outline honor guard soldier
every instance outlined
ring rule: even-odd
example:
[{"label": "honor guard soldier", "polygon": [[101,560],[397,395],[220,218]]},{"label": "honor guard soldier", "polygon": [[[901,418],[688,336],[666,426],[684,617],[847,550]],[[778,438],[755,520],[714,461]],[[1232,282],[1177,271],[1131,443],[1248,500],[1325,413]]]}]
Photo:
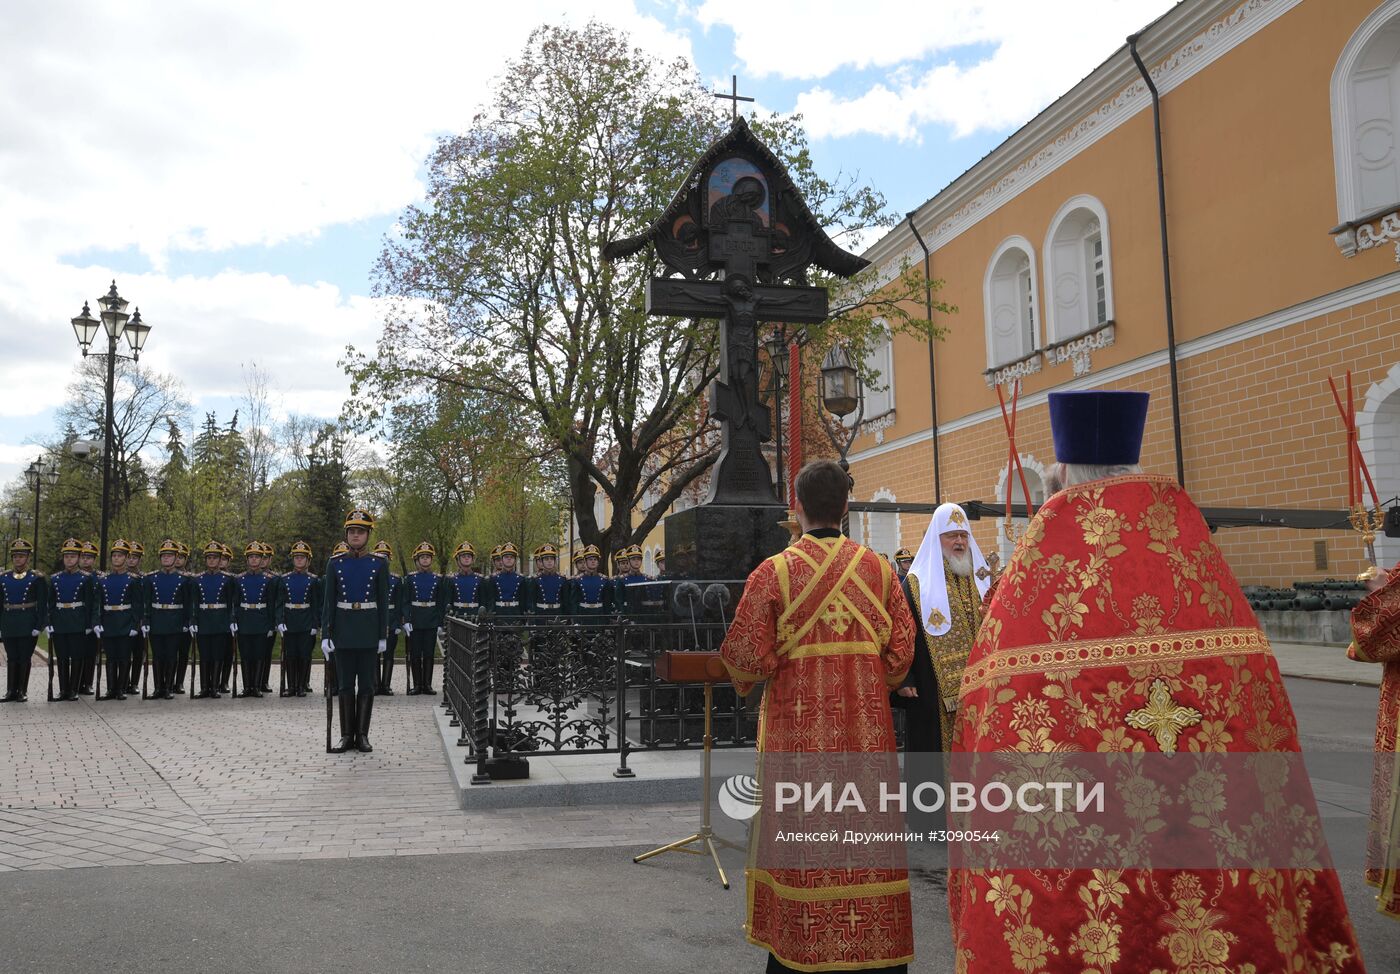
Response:
[{"label": "honor guard soldier", "polygon": [[[147,635],[148,619],[132,642],[130,663],[126,691],[130,696],[141,693],[140,683],[147,656]],[[140,568],[144,555],[144,546],[138,541],[128,541],[129,552],[127,569],[130,575],[139,580],[144,580],[144,574]]]},{"label": "honor guard soldier", "polygon": [[[325,691],[327,695],[338,694],[338,681],[333,653],[326,650],[324,639],[322,642],[322,653],[325,672],[323,682]],[[349,553],[349,547],[343,540],[333,546],[330,558],[334,558]],[[321,584],[321,613],[318,617],[318,631],[320,619],[324,617],[324,576],[323,574]],[[325,575],[329,574],[330,563],[328,559]]]},{"label": "honor guard soldier", "polygon": [[582,575],[582,565],[584,557],[583,550],[579,549],[574,551],[571,557],[571,569],[570,582]]},{"label": "honor guard soldier", "polygon": [[601,555],[597,546],[589,544],[581,551],[583,572],[571,585],[571,606],[574,614],[595,619],[611,615],[615,608],[615,589],[610,580],[600,573]]},{"label": "honor guard soldier", "polygon": [[269,569],[275,557],[275,548],[266,542],[258,542],[261,553],[261,568],[268,577],[274,589],[274,596],[268,600],[274,607],[274,630],[270,632],[266,653],[262,656],[260,674],[258,685],[263,694],[269,694],[273,692],[270,686],[270,678],[272,659],[277,637],[275,626],[277,610],[285,596],[281,575]]},{"label": "honor guard soldier", "polygon": [[34,652],[40,631],[48,627],[49,597],[48,583],[43,575],[32,570],[29,565],[33,551],[32,543],[24,539],[17,539],[10,544],[11,571],[6,573],[3,580],[3,601],[0,605],[0,636],[6,651],[7,690],[0,702],[25,702]]},{"label": "honor guard soldier", "polygon": [[628,616],[635,617],[659,614],[665,606],[659,586],[647,584],[653,580],[642,571],[644,556],[640,546],[633,544],[622,549],[618,556],[623,572],[617,580],[617,604],[622,607]]},{"label": "honor guard soldier", "polygon": [[226,674],[231,667],[233,619],[232,604],[237,596],[235,581],[223,571],[225,548],[221,543],[211,540],[202,548],[206,570],[192,578],[194,597],[191,631],[198,643],[201,692],[198,698],[219,698],[227,691]]},{"label": "honor guard soldier", "polygon": [[386,652],[390,615],[387,560],[372,555],[366,545],[375,520],[367,510],[355,509],[344,519],[347,553],[332,558],[327,567],[323,593],[322,648],[329,655],[334,653],[339,691],[341,738],[333,753],[343,753],[352,748],[366,753],[373,750],[367,735],[371,723],[378,655]]},{"label": "honor guard soldier", "polygon": [[307,542],[298,540],[292,546],[290,551],[293,570],[282,577],[283,600],[280,604],[277,629],[282,635],[282,663],[286,679],[286,691],[289,696],[304,697],[309,687],[313,647],[321,615],[321,591],[318,576],[308,571],[313,552]]},{"label": "honor guard soldier", "polygon": [[500,571],[501,546],[498,544],[492,548],[489,554],[489,573],[487,577],[492,577]]},{"label": "honor guard soldier", "polygon": [[386,639],[387,643],[387,650],[380,655],[378,680],[375,691],[376,695],[393,695],[392,681],[399,638],[403,623],[402,612],[402,602],[403,596],[402,577],[392,571],[392,547],[386,540],[380,540],[374,546],[373,553],[382,558],[389,570],[388,578],[389,588],[390,621]]},{"label": "honor guard soldier", "polygon": [[454,551],[454,563],[456,570],[449,578],[451,600],[450,613],[457,616],[470,617],[477,615],[480,609],[480,599],[483,577],[473,569],[474,549],[470,542],[462,541]]},{"label": "honor guard soldier", "polygon": [[565,614],[569,611],[568,600],[569,581],[558,572],[558,547],[546,542],[533,552],[536,573],[529,581],[527,590],[526,611],[537,618],[550,618]]},{"label": "honor guard soldier", "polygon": [[190,628],[193,624],[193,607],[198,598],[193,580],[194,575],[188,568],[188,560],[191,552],[189,546],[181,542],[176,542],[177,549],[175,568],[184,580],[187,591],[187,600],[191,608],[190,621],[176,637],[177,654],[172,693],[177,694],[185,693],[184,683],[188,669],[193,636]]},{"label": "honor guard soldier", "polygon": [[402,624],[407,637],[407,661],[413,684],[407,693],[415,695],[432,693],[432,677],[437,636],[452,596],[450,580],[432,570],[436,552],[431,544],[424,540],[414,549],[413,558],[418,570],[403,578]]},{"label": "honor guard soldier", "polygon": [[145,575],[142,580],[148,613],[146,622],[154,671],[154,699],[173,699],[172,690],[178,653],[178,637],[192,624],[193,610],[186,578],[176,570],[175,563],[179,548],[174,539],[165,539],[158,548],[160,569]]},{"label": "honor guard soldier", "polygon": [[909,571],[913,561],[914,557],[913,553],[907,548],[901,548],[896,551],[894,558],[894,562],[899,580],[903,582]]},{"label": "honor guard soldier", "polygon": [[[84,641],[80,680],[77,690],[80,695],[92,695],[95,670],[99,647],[99,637],[90,630]],[[96,602],[96,589],[97,581],[104,573],[97,572],[96,563],[99,553],[97,543],[84,540],[81,544],[82,550],[78,561],[79,570],[93,577],[94,602]],[[97,622],[96,610],[94,609],[93,625]]]},{"label": "honor guard soldier", "polygon": [[109,553],[111,570],[98,581],[100,619],[94,629],[102,640],[102,647],[106,657],[106,673],[108,680],[108,694],[104,699],[126,700],[133,645],[145,620],[145,605],[142,581],[128,571],[129,544],[118,538],[111,546]]},{"label": "honor guard soldier", "polygon": [[518,550],[513,543],[508,542],[494,548],[494,556],[500,567],[498,571],[484,581],[481,598],[482,610],[500,617],[510,617],[524,615],[525,578],[516,571]]},{"label": "honor guard soldier", "polygon": [[221,665],[218,675],[218,684],[221,693],[228,693],[231,680],[234,663],[238,656],[237,634],[236,625],[231,625],[237,601],[237,574],[228,570],[234,554],[230,545],[221,543],[219,569],[230,581],[234,586],[229,604],[231,621],[228,644],[228,652]]},{"label": "honor guard soldier", "polygon": [[265,550],[260,542],[252,541],[245,548],[246,571],[237,577],[237,600],[235,604],[233,630],[237,639],[244,684],[241,696],[245,698],[258,698],[262,696],[263,659],[270,654],[276,625],[278,586],[275,578],[265,571]]},{"label": "honor guard soldier", "polygon": [[51,599],[48,628],[51,652],[56,660],[59,686],[58,701],[78,701],[88,641],[91,637],[96,609],[95,576],[80,569],[83,544],[76,539],[68,538],[61,547],[63,569],[50,577],[50,593]]}]

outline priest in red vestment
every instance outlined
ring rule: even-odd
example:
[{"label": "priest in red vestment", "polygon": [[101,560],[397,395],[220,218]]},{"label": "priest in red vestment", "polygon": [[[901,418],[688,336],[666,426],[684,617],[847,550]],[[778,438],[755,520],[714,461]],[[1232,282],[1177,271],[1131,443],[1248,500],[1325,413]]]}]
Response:
[{"label": "priest in red vestment", "polygon": [[[1400,750],[1397,725],[1400,721],[1400,568],[1400,563],[1388,572],[1382,571],[1368,583],[1369,592],[1352,611],[1353,640],[1349,652],[1351,659],[1383,664],[1375,744],[1376,753],[1393,754]],[[1400,920],[1400,838],[1400,809],[1397,805],[1400,789],[1395,766],[1380,765],[1373,793],[1373,826],[1369,843],[1367,881],[1378,887],[1378,910]]]},{"label": "priest in red vestment", "polygon": [[[1299,746],[1294,716],[1267,640],[1192,499],[1169,477],[1144,475],[1137,466],[1149,397],[1142,392],[1051,392],[1049,405],[1060,485],[1029,525],[997,587],[963,675],[953,752],[1297,752]],[[1361,972],[1364,968],[1335,871],[1329,869],[1055,868],[953,869],[949,880],[957,970],[963,974],[1082,974],[1272,974],[1276,972]]]},{"label": "priest in red vestment", "polygon": [[[816,461],[805,466],[796,479],[796,515],[805,533],[783,552],[766,560],[750,575],[721,651],[736,689],[743,695],[765,681],[759,720],[758,745],[762,753],[894,753],[896,749],[888,692],[902,683],[913,658],[913,621],[898,580],[887,559],[843,536],[839,527],[846,509],[850,477],[833,461]],[[904,971],[913,955],[911,905],[907,870],[896,868],[762,868],[753,861],[746,871],[748,940],[770,952],[767,971]]]}]

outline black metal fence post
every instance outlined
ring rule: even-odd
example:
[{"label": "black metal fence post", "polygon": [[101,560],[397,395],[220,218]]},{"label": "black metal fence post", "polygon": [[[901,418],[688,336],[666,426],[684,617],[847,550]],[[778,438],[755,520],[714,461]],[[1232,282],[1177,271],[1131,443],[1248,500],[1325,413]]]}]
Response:
[{"label": "black metal fence post", "polygon": [[617,726],[620,766],[612,773],[615,778],[635,778],[635,772],[628,767],[629,742],[627,734],[627,722],[629,715],[626,697],[626,649],[625,628],[627,624],[620,614],[615,619],[615,656],[617,691],[617,697],[615,703],[615,717]]}]

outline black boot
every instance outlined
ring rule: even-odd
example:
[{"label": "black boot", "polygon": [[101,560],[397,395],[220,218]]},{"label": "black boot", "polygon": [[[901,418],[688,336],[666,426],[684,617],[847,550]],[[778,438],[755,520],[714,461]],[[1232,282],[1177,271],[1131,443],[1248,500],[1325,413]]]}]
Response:
[{"label": "black boot", "polygon": [[355,746],[357,750],[363,753],[369,753],[374,750],[368,739],[368,731],[370,726],[374,699],[374,693],[364,693],[359,696],[357,704],[357,716],[358,720]]},{"label": "black boot", "polygon": [[109,659],[106,664],[106,669],[108,680],[108,692],[105,700],[127,700],[127,695],[125,689],[125,680],[127,673],[126,667],[113,660]]},{"label": "black boot", "polygon": [[430,652],[423,659],[422,669],[423,677],[420,686],[420,693],[427,695],[435,692],[432,684],[434,665],[434,659]]},{"label": "black boot", "polygon": [[343,753],[356,747],[356,694],[352,691],[343,691],[338,694],[337,705],[339,712],[341,735],[339,743],[331,749],[333,753]]},{"label": "black boot", "polygon": [[176,667],[176,663],[172,660],[163,664],[163,672],[164,676],[163,683],[164,690],[161,694],[161,699],[168,700],[174,699],[173,687]]},{"label": "black boot", "polygon": [[18,702],[15,691],[17,667],[13,665],[7,665],[5,670],[6,674],[6,691],[4,696],[0,698],[0,703]]}]

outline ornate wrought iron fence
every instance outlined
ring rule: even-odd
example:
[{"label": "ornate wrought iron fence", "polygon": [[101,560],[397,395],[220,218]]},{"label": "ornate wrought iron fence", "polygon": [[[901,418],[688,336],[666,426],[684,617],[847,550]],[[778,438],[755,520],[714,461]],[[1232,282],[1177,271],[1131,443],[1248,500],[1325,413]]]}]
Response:
[{"label": "ornate wrought iron fence", "polygon": [[[563,617],[547,620],[449,618],[444,639],[444,704],[459,732],[459,744],[469,749],[465,759],[477,765],[473,783],[489,782],[491,769],[535,754],[618,753],[617,777],[631,777],[626,758],[633,751],[698,747],[702,743],[703,691],[700,686],[679,686],[656,679],[655,663],[664,650],[718,649],[723,637],[723,625],[651,622],[614,615],[610,617]],[[729,686],[719,686],[715,695],[716,747],[751,747],[755,737],[757,705],[750,708]]]}]

